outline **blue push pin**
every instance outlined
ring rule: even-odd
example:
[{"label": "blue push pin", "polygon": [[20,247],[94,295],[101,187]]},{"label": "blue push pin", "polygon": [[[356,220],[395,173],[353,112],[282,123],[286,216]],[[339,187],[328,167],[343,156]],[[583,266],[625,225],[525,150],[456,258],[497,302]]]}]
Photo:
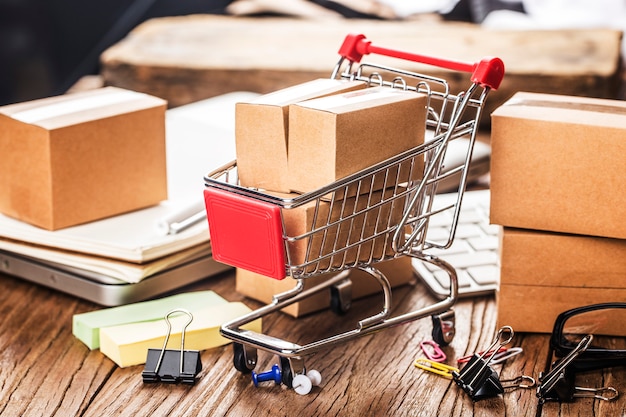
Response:
[{"label": "blue push pin", "polygon": [[279,366],[275,364],[270,371],[258,374],[253,371],[251,375],[254,386],[257,387],[259,382],[272,381],[272,380],[278,385],[280,385],[282,381],[281,376],[281,370]]}]

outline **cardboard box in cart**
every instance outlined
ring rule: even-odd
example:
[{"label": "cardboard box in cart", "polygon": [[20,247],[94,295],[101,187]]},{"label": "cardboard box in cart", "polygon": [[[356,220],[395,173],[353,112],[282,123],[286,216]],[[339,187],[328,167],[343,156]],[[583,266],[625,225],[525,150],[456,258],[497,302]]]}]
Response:
[{"label": "cardboard box in cart", "polygon": [[626,239],[626,176],[623,172],[626,152],[626,101],[529,93],[518,93],[493,112],[491,139],[491,205],[490,212],[491,222],[504,226]]},{"label": "cardboard box in cart", "polygon": [[[236,290],[246,296],[264,303],[270,303],[274,295],[292,289],[296,284],[295,280],[288,278],[280,281],[252,272],[237,267],[236,274]],[[403,256],[398,258],[378,263],[374,265],[387,277],[392,287],[395,287],[415,281],[410,257]],[[306,314],[329,308],[330,304],[330,295],[329,290],[324,290],[312,296],[283,308],[283,312],[295,317],[300,317]],[[351,271],[349,277],[352,282],[352,298],[356,299],[382,291],[375,279],[364,272],[356,269]],[[309,277],[304,280],[305,290],[321,283],[335,275],[328,273]]]},{"label": "cardboard box in cart", "polygon": [[165,101],[148,95],[111,87],[70,94],[0,107],[0,211],[4,214],[46,229],[53,230],[83,223],[154,205],[167,198],[165,139]]},{"label": "cardboard box in cart", "polygon": [[[399,198],[393,202],[388,200],[396,193],[403,192],[405,188],[401,188],[374,192],[370,195],[360,195],[333,202],[321,201],[314,201],[293,209],[283,210],[283,220],[286,236],[296,239],[288,244],[288,260],[291,266],[301,265],[308,272],[335,266],[373,259],[380,259],[385,256],[394,254],[392,247],[392,236],[388,234],[375,237],[377,233],[398,224],[403,216],[406,198]],[[304,264],[320,257],[319,264]],[[378,203],[382,203],[378,208],[367,210],[368,207],[376,207]]]},{"label": "cardboard box in cart", "polygon": [[235,114],[236,119],[235,126],[236,149],[239,180],[242,186],[281,192],[290,192],[288,181],[288,158],[289,105],[296,102],[358,89],[366,88],[365,82],[339,80],[330,78],[313,80],[258,97],[248,102],[237,103]]},{"label": "cardboard box in cart", "polygon": [[[558,314],[572,308],[591,304],[626,300],[626,240],[512,228],[504,228],[501,233],[500,256],[500,287],[497,296],[499,325],[511,325],[516,331],[550,333]],[[524,310],[529,314],[519,314]]]},{"label": "cardboard box in cart", "polygon": [[[425,136],[427,95],[386,87],[372,87],[367,89],[334,95],[293,104],[289,111],[289,188],[296,192],[309,192],[422,144]],[[420,166],[402,166],[400,177],[409,178],[403,170],[412,168],[413,179],[420,177],[424,168]],[[396,182],[393,172],[386,185],[381,181],[374,185],[374,189],[386,188]],[[369,191],[365,186],[363,192]]]}]

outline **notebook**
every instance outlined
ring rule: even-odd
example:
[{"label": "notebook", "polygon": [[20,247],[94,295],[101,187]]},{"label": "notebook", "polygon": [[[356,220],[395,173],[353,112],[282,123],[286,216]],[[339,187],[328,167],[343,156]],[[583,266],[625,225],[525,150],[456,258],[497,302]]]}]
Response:
[{"label": "notebook", "polygon": [[248,100],[258,94],[245,92],[235,92],[168,110],[166,116],[167,175],[169,193],[168,200],[156,206],[103,220],[55,231],[49,231],[0,215],[0,272],[19,277],[106,306],[112,306],[145,300],[177,289],[231,268],[212,259],[207,221],[199,221],[178,233],[166,235],[160,226],[161,220],[190,206],[201,207],[205,173],[235,159],[234,128],[234,105],[237,101]]},{"label": "notebook", "polygon": [[[450,248],[442,250],[438,249],[432,249],[427,252],[435,255],[448,262],[456,269],[459,285],[459,298],[466,297],[493,294],[498,287],[499,277],[498,257],[499,233],[500,226],[489,223],[489,213],[490,191],[486,190],[465,191],[463,198],[455,238]],[[412,263],[417,276],[436,298],[443,299],[449,295],[449,278],[446,273],[430,264],[413,258]],[[433,217],[429,223],[428,238],[434,241],[440,241],[449,235],[452,213],[444,212]],[[436,204],[444,205],[455,202],[457,197],[456,193],[437,195]]]}]

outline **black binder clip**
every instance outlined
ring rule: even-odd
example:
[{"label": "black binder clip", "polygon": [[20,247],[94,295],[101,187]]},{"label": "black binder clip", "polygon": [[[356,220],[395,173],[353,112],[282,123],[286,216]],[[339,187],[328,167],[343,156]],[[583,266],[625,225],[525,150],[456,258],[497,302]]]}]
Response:
[{"label": "black binder clip", "polygon": [[[143,383],[154,383],[158,382],[169,383],[182,383],[191,385],[195,384],[197,374],[201,371],[202,367],[199,351],[188,350],[184,350],[185,330],[194,318],[189,311],[182,309],[175,309],[167,313],[165,318],[168,328],[164,344],[162,349],[149,349],[144,370],[142,374]],[[189,319],[183,327],[181,334],[181,346],[180,350],[174,350],[166,349],[171,332],[171,324],[169,318],[174,312],[181,312],[187,314]]]},{"label": "black binder clip", "polygon": [[536,391],[540,404],[550,401],[571,402],[578,398],[592,398],[600,400],[609,401],[616,399],[620,393],[613,387],[590,388],[584,387],[579,387],[575,385],[576,372],[573,368],[569,366],[578,356],[589,348],[593,339],[593,335],[589,334],[582,338],[575,348],[566,356],[554,363],[552,369],[547,372],[539,374],[539,384]]},{"label": "black binder clip", "polygon": [[[513,329],[509,326],[503,326],[497,333],[492,345],[481,354],[474,354],[464,368],[458,372],[452,372],[452,377],[455,382],[459,386],[475,401],[494,397],[504,393],[504,388],[500,381],[499,376],[489,365],[494,355],[488,356],[490,352],[495,352],[509,343],[510,343],[514,335]],[[486,361],[486,356],[490,357]]]}]

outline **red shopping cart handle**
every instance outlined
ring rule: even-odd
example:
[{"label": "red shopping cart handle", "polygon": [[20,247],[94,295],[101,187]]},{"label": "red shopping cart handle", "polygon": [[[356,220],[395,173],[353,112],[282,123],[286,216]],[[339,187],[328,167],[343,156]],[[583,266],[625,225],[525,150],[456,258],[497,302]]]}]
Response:
[{"label": "red shopping cart handle", "polygon": [[469,63],[438,58],[385,48],[373,45],[363,34],[348,34],[339,50],[341,56],[354,62],[360,62],[363,55],[372,54],[376,54],[398,58],[440,67],[452,70],[472,73],[471,77],[471,81],[484,87],[488,87],[495,90],[498,88],[504,75],[504,64],[501,59],[494,57],[487,57],[476,63]]}]

